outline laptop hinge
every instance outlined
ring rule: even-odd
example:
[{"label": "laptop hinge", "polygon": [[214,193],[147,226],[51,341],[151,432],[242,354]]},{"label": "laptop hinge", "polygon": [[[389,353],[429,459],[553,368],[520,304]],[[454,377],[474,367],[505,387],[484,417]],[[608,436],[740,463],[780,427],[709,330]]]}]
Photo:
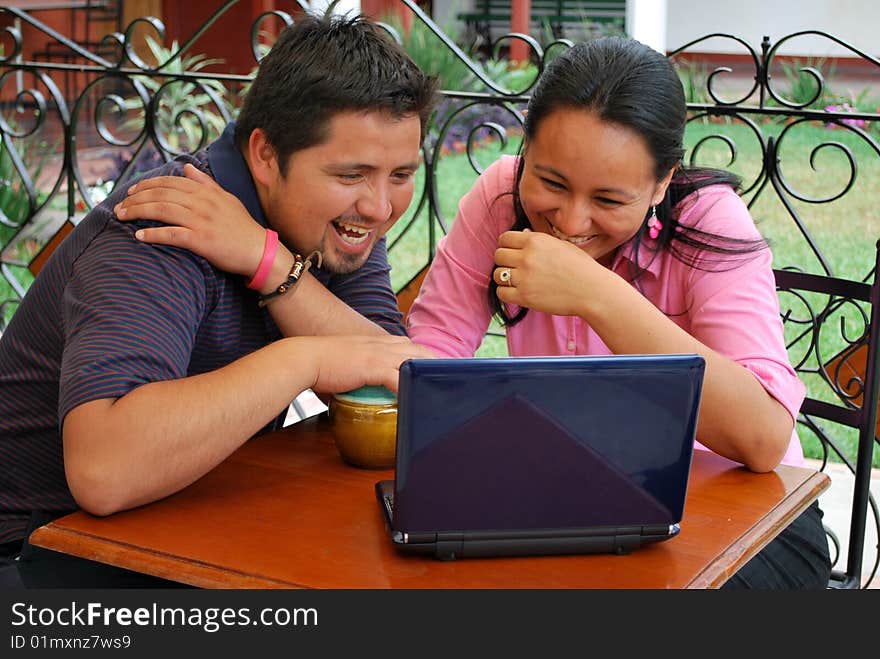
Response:
[{"label": "laptop hinge", "polygon": [[435,557],[442,560],[453,560],[463,555],[463,533],[438,533],[435,545]]},{"label": "laptop hinge", "polygon": [[642,536],[638,533],[622,533],[615,535],[614,541],[614,552],[618,554],[627,554],[641,546],[642,542]]}]

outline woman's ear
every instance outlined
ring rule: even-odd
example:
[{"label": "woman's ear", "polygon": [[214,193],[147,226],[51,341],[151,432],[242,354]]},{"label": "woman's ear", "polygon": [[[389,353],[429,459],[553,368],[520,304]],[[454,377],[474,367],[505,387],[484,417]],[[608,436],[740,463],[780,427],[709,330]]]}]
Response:
[{"label": "woman's ear", "polygon": [[655,206],[661,203],[665,196],[669,185],[677,167],[677,166],[670,169],[668,173],[659,181],[652,197],[652,201],[651,205]]},{"label": "woman's ear", "polygon": [[272,185],[280,174],[277,157],[275,149],[269,141],[264,131],[257,127],[250,134],[247,146],[247,160],[253,177],[256,183],[265,187]]}]

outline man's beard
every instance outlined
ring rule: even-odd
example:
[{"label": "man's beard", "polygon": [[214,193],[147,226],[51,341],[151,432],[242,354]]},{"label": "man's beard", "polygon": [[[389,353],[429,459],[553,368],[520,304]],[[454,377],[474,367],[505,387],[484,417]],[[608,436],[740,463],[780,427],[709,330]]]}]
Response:
[{"label": "man's beard", "polygon": [[323,262],[322,269],[329,273],[342,275],[351,273],[362,267],[369,257],[372,250],[370,250],[364,254],[357,255],[337,252],[330,252],[327,250],[322,252],[323,258]]},{"label": "man's beard", "polygon": [[[352,254],[336,249],[334,242],[335,238],[329,235],[330,231],[337,231],[332,227],[328,227],[328,234],[324,236],[320,247],[323,259],[322,270],[329,273],[342,275],[351,273],[357,270],[365,264],[369,257],[375,245],[371,246],[365,253],[359,254]],[[328,245],[333,246],[328,249]]]},{"label": "man's beard", "polygon": [[[299,253],[304,259],[315,250],[320,251],[322,256],[321,270],[329,274],[340,275],[350,274],[364,265],[368,259],[376,243],[375,235],[370,237],[371,246],[365,253],[353,254],[338,249],[336,245],[337,238],[330,233],[337,231],[333,224],[328,224],[317,245],[306,247],[289,235],[281,237],[292,252]],[[335,221],[363,226],[367,223],[357,222],[361,218],[354,216],[338,217]],[[317,266],[316,259],[312,259],[312,268]],[[379,227],[372,230],[377,232]]]}]

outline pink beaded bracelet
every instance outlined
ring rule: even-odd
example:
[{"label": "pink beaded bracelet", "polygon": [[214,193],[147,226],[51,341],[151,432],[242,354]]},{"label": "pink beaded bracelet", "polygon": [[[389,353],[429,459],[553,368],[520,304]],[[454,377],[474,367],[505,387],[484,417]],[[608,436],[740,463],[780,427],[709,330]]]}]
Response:
[{"label": "pink beaded bracelet", "polygon": [[278,234],[271,229],[267,229],[263,253],[257,269],[253,276],[246,284],[249,289],[258,290],[264,285],[269,275],[276,256],[278,243]]}]

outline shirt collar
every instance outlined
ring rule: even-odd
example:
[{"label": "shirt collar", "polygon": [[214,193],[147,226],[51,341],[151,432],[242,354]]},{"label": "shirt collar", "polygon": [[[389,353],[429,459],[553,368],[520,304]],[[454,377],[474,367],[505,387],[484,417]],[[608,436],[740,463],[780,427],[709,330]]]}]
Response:
[{"label": "shirt collar", "polygon": [[662,259],[660,252],[653,240],[643,237],[637,256],[635,248],[636,240],[632,239],[619,248],[613,260],[612,271],[629,276],[633,267],[637,270],[643,270],[655,278],[659,277]]},{"label": "shirt collar", "polygon": [[239,199],[253,218],[264,227],[268,226],[264,216],[248,165],[234,139],[235,129],[235,121],[228,124],[219,138],[208,147],[208,159],[210,167],[215,179],[222,188]]},{"label": "shirt collar", "polygon": [[[228,124],[219,138],[208,147],[207,154],[209,165],[214,178],[222,188],[239,199],[253,218],[263,227],[268,227],[268,223],[263,213],[248,165],[234,139],[235,121]],[[314,277],[326,286],[331,276],[323,268],[313,267],[310,271]]]}]

